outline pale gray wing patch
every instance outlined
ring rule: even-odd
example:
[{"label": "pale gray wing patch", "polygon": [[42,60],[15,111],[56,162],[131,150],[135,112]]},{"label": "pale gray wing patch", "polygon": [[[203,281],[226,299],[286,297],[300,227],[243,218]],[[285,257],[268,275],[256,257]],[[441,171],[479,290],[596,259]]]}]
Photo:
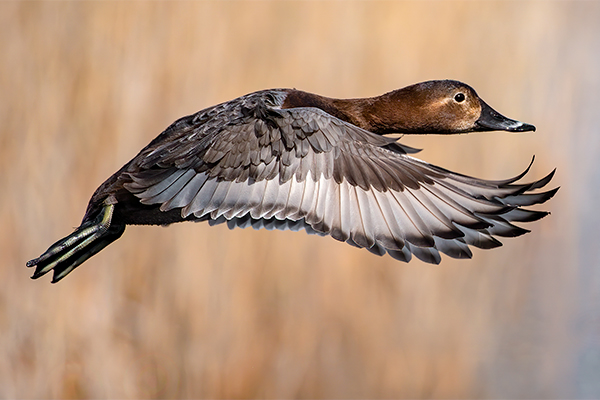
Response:
[{"label": "pale gray wing patch", "polygon": [[171,173],[165,176],[162,180],[155,183],[148,187],[143,186],[143,180],[139,179],[135,176],[132,176],[134,182],[123,185],[138,197],[139,197],[142,204],[151,204],[162,203],[168,201],[176,194],[194,177],[195,173],[194,171],[187,170],[180,170],[173,167],[170,171]]},{"label": "pale gray wing patch", "polygon": [[[193,178],[189,181],[185,187],[181,190],[172,198],[161,205],[160,209],[165,212],[174,209],[179,208],[183,208],[190,204],[200,189],[204,184],[209,177],[204,173],[196,173]],[[185,215],[185,212],[181,213]]]},{"label": "pale gray wing patch", "polygon": [[220,180],[192,170],[177,171],[146,188],[134,179],[135,193],[144,204],[160,204],[163,211],[180,208],[184,219],[192,215],[201,220],[208,219],[211,224],[226,223],[230,227],[246,227],[287,230],[303,230],[321,235],[330,235],[336,239],[381,255],[387,253],[397,260],[410,261],[411,254],[423,261],[436,264],[440,262],[440,252],[454,258],[470,258],[472,254],[469,245],[481,248],[492,248],[502,245],[493,236],[514,236],[527,231],[508,222],[539,218],[546,214],[508,207],[501,203],[471,198],[462,192],[450,190],[453,182],[424,184],[418,189],[378,191],[372,188],[365,190],[344,180],[339,184],[332,178],[322,177],[314,182],[310,174],[305,181],[290,179],[282,183],[277,179],[241,182]]},{"label": "pale gray wing patch", "polygon": [[[182,208],[181,214],[183,218],[187,218],[189,215],[193,214],[197,217],[201,217],[205,208],[207,207],[213,195],[216,191],[219,184],[216,178],[212,178],[206,180],[200,188],[192,200],[189,204]],[[223,181],[229,184],[229,181]]]}]

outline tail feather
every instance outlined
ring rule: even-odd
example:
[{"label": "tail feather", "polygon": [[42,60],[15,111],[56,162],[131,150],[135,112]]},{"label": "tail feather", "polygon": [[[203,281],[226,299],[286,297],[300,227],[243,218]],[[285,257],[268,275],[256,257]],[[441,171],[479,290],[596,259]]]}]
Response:
[{"label": "tail feather", "polygon": [[48,248],[48,250],[38,258],[32,260],[27,263],[27,267],[37,267],[31,279],[36,279],[44,275],[54,269],[52,283],[56,283],[63,278],[79,265],[117,239],[122,235],[125,229],[125,224],[121,223],[112,223],[112,217],[114,209],[114,205],[110,204],[104,206],[99,215],[93,220],[85,222],[70,235],[58,241]]}]

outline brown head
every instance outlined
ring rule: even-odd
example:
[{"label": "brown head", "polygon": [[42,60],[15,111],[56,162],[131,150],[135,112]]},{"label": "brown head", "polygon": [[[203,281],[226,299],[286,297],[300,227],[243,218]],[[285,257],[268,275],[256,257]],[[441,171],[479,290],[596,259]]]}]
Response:
[{"label": "brown head", "polygon": [[489,106],[477,95],[473,88],[459,81],[447,80],[438,80],[419,83],[371,99],[363,108],[363,116],[368,125],[367,129],[380,134],[391,133],[424,134],[430,133],[447,134],[500,130],[515,132],[522,132],[535,130],[535,126],[504,117]]}]

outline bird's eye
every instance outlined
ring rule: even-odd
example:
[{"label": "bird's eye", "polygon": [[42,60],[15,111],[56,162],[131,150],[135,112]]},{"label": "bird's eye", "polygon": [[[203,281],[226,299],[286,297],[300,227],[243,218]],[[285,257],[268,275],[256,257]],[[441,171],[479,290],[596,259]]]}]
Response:
[{"label": "bird's eye", "polygon": [[465,100],[465,95],[462,93],[458,93],[454,96],[454,100],[459,103]]}]

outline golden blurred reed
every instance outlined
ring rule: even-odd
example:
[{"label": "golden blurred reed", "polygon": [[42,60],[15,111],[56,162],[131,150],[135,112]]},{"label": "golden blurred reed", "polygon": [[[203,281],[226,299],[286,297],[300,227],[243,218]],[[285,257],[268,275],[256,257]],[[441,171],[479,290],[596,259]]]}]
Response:
[{"label": "golden blurred reed", "polygon": [[[538,157],[531,173],[533,179],[567,163],[557,156],[567,141],[554,132],[573,116],[557,113],[564,104],[551,96],[570,87],[548,85],[561,70],[549,66],[557,57],[552,44],[577,27],[589,9],[574,9],[568,3],[530,4],[515,2],[251,2],[9,2],[0,4],[0,168],[0,251],[3,261],[0,301],[0,398],[307,397],[539,397],[571,394],[568,328],[570,306],[555,299],[574,295],[576,279],[564,269],[574,257],[557,249],[575,240],[568,210],[531,225],[532,233],[491,252],[476,251],[474,260],[457,262],[446,257],[439,267],[414,261],[406,265],[334,241],[298,233],[235,230],[190,223],[165,228],[129,227],[124,236],[56,286],[44,279],[30,282],[24,263],[79,224],[92,191],[176,118],[255,90],[271,87],[295,87],[333,97],[372,96],[423,80],[451,78],[469,82],[489,104],[508,116],[538,125],[538,133],[518,136],[501,133],[456,137],[406,138],[406,144],[427,149],[418,156],[427,161],[482,178],[506,178],[524,169],[534,152]],[[547,205],[552,210],[567,209],[568,197],[560,194]]]}]

